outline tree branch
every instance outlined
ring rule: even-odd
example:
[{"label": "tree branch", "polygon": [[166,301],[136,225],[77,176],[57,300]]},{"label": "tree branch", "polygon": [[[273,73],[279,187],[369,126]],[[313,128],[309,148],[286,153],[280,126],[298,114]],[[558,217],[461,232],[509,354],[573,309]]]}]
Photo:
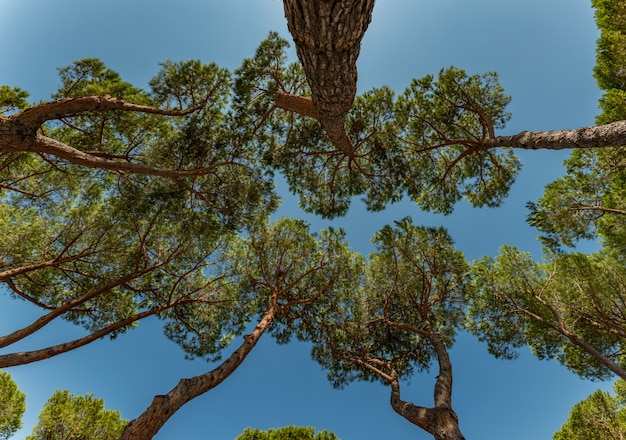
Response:
[{"label": "tree branch", "polygon": [[171,416],[186,403],[214,388],[228,378],[244,360],[254,347],[264,332],[269,326],[273,320],[277,311],[276,297],[274,296],[268,309],[251,334],[244,336],[244,342],[223,362],[216,368],[204,374],[186,379],[181,379],[178,384],[165,395],[156,396],[148,408],[138,417],[127,425],[120,440],[147,440],[152,439]]},{"label": "tree branch", "polygon": [[126,276],[117,279],[97,288],[93,289],[81,296],[65,303],[61,306],[56,308],[45,315],[39,318],[29,325],[10,334],[0,337],[0,348],[5,347],[18,341],[36,332],[51,322],[58,317],[70,311],[77,306],[116,287],[127,283],[165,264],[165,261]]},{"label": "tree branch", "polygon": [[116,322],[102,329],[92,333],[84,337],[68,342],[48,347],[43,349],[26,352],[22,352],[0,355],[0,368],[6,368],[19,365],[23,365],[50,358],[75,349],[79,348],[142,319],[159,313],[178,304],[164,304]]},{"label": "tree branch", "polygon": [[580,128],[572,130],[560,130],[540,132],[533,132],[525,131],[515,135],[509,136],[498,136],[485,141],[485,146],[490,148],[497,147],[508,147],[533,150],[540,149],[545,149],[558,150],[576,148],[593,148],[618,147],[626,145],[626,121],[618,121],[613,123],[597,126]]},{"label": "tree branch", "polygon": [[21,113],[11,117],[27,127],[37,129],[46,121],[53,120],[75,116],[80,113],[97,111],[96,112],[113,110],[118,111],[126,111],[169,116],[183,116],[194,112],[202,108],[203,104],[189,109],[164,109],[156,107],[129,103],[120,97],[112,97],[109,95],[91,96],[73,98],[65,98],[35,106],[25,110]]},{"label": "tree branch", "polygon": [[33,142],[27,146],[20,145],[9,147],[1,147],[6,150],[29,152],[33,152],[52,155],[66,160],[74,164],[84,166],[90,168],[96,168],[128,173],[152,175],[169,178],[178,178],[206,174],[212,171],[216,165],[190,170],[174,170],[127,162],[116,161],[104,158],[102,155],[93,155],[83,151],[74,148],[52,138],[37,134]]}]

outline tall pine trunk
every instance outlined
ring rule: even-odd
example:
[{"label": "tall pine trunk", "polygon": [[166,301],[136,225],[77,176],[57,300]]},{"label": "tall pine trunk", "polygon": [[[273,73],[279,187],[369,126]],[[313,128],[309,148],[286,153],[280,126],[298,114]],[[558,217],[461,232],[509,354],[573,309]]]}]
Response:
[{"label": "tall pine trunk", "polygon": [[289,30],[294,39],[298,57],[304,69],[311,90],[313,105],[318,115],[318,119],[322,125],[333,145],[340,149],[349,156],[353,156],[353,145],[345,130],[345,117],[352,105],[356,95],[357,73],[356,62],[360,53],[361,41],[372,17],[374,0],[284,0],[284,8]]}]

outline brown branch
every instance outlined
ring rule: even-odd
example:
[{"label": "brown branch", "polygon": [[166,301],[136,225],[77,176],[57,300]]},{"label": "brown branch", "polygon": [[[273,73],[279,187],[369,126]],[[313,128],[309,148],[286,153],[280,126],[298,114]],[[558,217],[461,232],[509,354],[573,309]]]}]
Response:
[{"label": "brown branch", "polygon": [[451,365],[447,353],[440,336],[436,334],[431,339],[437,355],[440,368],[435,388],[435,405],[431,408],[422,407],[402,400],[400,394],[400,385],[397,376],[390,381],[391,389],[390,403],[394,411],[412,423],[433,435],[436,440],[461,440],[465,439],[458,426],[458,418],[451,405],[451,388],[452,384]]},{"label": "brown branch", "polygon": [[204,374],[182,380],[165,395],[155,396],[149,407],[138,417],[127,425],[120,440],[151,440],[172,415],[186,403],[216,387],[230,376],[245,359],[274,319],[277,310],[276,297],[274,297],[268,309],[251,334],[244,336],[244,342],[223,362],[216,368]]},{"label": "brown branch", "polygon": [[0,348],[5,347],[18,341],[34,333],[50,323],[58,317],[72,310],[77,306],[106,292],[116,287],[124,284],[162,266],[166,262],[162,262],[121,278],[115,280],[97,288],[93,289],[79,297],[65,303],[61,306],[56,308],[45,315],[39,318],[29,325],[7,335],[0,337]]},{"label": "brown branch", "polygon": [[390,381],[391,389],[390,404],[394,411],[412,423],[430,433],[430,428],[432,416],[432,409],[415,405],[410,402],[402,401],[400,393],[400,386],[398,378],[395,378]]},{"label": "brown branch", "polygon": [[558,150],[576,148],[593,148],[618,147],[626,145],[626,121],[619,121],[599,126],[586,127],[570,130],[562,130],[539,132],[533,132],[525,131],[515,135],[509,136],[499,136],[485,141],[485,146],[490,148],[495,147],[509,147],[523,149],[545,149]]},{"label": "brown branch", "polygon": [[164,109],[151,106],[129,103],[120,97],[112,97],[108,95],[101,96],[90,96],[74,98],[65,98],[35,106],[25,110],[21,113],[11,117],[25,126],[36,129],[46,121],[70,117],[86,112],[96,112],[113,110],[118,111],[126,111],[169,116],[183,116],[192,113],[201,109],[204,105],[200,105],[189,109]]},{"label": "brown branch", "polygon": [[102,329],[92,333],[84,337],[68,342],[48,347],[43,349],[26,352],[20,352],[0,355],[0,368],[6,368],[19,365],[23,365],[50,358],[81,347],[127,326],[135,322],[145,318],[159,313],[178,304],[164,304],[116,322]]},{"label": "brown branch", "polygon": [[74,164],[84,166],[90,168],[96,168],[128,173],[152,175],[169,178],[177,178],[207,174],[215,169],[216,165],[190,170],[174,170],[127,162],[116,161],[107,159],[101,155],[93,155],[83,151],[74,148],[52,138],[37,134],[30,145],[20,145],[8,147],[1,147],[6,150],[28,152],[35,152],[41,154],[49,154],[66,160]]},{"label": "brown branch", "polygon": [[275,101],[276,106],[284,110],[292,112],[318,120],[319,120],[319,114],[315,108],[311,99],[309,98],[280,91],[275,92],[274,103]]},{"label": "brown branch", "polygon": [[6,282],[12,278],[30,272],[38,270],[43,268],[57,266],[80,259],[87,255],[86,253],[80,253],[80,254],[67,257],[59,258],[58,257],[47,261],[42,262],[10,269],[0,272],[0,282]]},{"label": "brown branch", "polygon": [[599,205],[591,205],[577,204],[567,209],[573,211],[586,211],[584,210],[598,211],[604,213],[609,213],[621,215],[626,215],[626,210],[623,210],[611,208],[606,208]]},{"label": "brown branch", "polygon": [[509,297],[505,296],[515,309],[515,312],[525,315],[568,339],[572,343],[585,351],[592,356],[608,369],[617,375],[621,378],[626,380],[626,369],[623,368],[609,357],[581,338],[569,330],[555,308],[537,296],[530,294],[536,299],[540,301],[543,305],[547,307],[550,312],[557,321],[558,325],[550,322],[546,319],[526,308],[519,306]]}]

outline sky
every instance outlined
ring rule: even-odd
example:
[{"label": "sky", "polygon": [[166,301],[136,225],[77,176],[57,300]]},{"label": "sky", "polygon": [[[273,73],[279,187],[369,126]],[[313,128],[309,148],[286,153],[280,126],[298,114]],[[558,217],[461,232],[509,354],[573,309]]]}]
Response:
[{"label": "sky", "polygon": [[[513,99],[508,108],[514,116],[500,134],[593,126],[600,94],[592,77],[597,32],[589,0],[381,0],[376,3],[371,24],[365,36],[359,60],[359,93],[386,84],[400,93],[412,80],[454,64],[471,74],[498,71],[501,84]],[[56,69],[86,57],[98,57],[130,83],[144,88],[162,61],[196,59],[235,69],[272,30],[291,41],[280,0],[111,0],[104,2],[73,0],[0,0],[0,83],[28,90],[33,100],[48,99],[59,83]],[[183,407],[154,438],[163,440],[182,438],[232,440],[247,427],[264,429],[289,425],[313,426],[335,432],[342,440],[373,439],[428,439],[432,437],[394,413],[389,404],[389,388],[380,384],[354,383],[339,391],[330,387],[325,372],[310,358],[309,345],[298,343],[279,346],[268,335],[263,337],[241,367],[221,385]],[[453,404],[466,439],[549,439],[566,419],[571,406],[600,387],[610,389],[610,383],[586,382],[552,361],[538,361],[525,349],[517,361],[497,360],[471,335],[461,334],[450,351],[454,374]],[[125,418],[134,419],[149,405],[154,395],[167,393],[181,378],[204,373],[216,366],[203,360],[185,361],[183,351],[163,335],[159,320],[148,320],[113,341],[103,340],[46,361],[8,369],[28,399],[23,428],[13,437],[20,440],[29,434],[45,401],[58,388],[77,394],[91,393],[105,400],[107,408],[119,410]],[[495,254],[502,244],[512,244],[541,258],[538,233],[525,223],[525,203],[539,198],[545,185],[562,174],[565,152],[529,152],[520,154],[524,167],[504,205],[494,209],[476,209],[463,202],[447,217],[424,213],[407,199],[379,213],[368,213],[357,200],[346,217],[330,222],[300,211],[296,199],[279,186],[284,201],[276,216],[301,217],[310,222],[313,231],[329,226],[346,228],[352,248],[366,254],[373,250],[369,237],[383,226],[410,214],[416,224],[447,227],[456,244],[470,260]],[[20,327],[39,316],[39,311],[0,292],[0,335]],[[425,407],[431,405],[435,372],[414,376],[402,389],[403,399]],[[62,321],[33,341],[11,347],[12,351],[32,349],[81,336],[80,330]]]}]

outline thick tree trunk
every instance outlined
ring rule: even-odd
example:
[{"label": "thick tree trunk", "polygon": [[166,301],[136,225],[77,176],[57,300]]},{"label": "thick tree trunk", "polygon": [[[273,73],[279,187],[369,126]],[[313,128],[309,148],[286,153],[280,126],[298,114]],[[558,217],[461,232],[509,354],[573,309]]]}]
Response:
[{"label": "thick tree trunk", "polygon": [[180,380],[176,386],[165,395],[156,396],[149,407],[138,417],[127,425],[120,440],[151,440],[172,415],[185,404],[195,398],[217,386],[232,374],[250,352],[273,320],[276,312],[275,300],[269,310],[255,328],[251,334],[244,337],[244,343],[217,368],[202,375]]},{"label": "thick tree trunk", "polygon": [[393,409],[407,420],[430,433],[437,440],[465,440],[458,425],[458,418],[452,407],[451,397],[452,393],[452,368],[447,350],[440,335],[434,332],[429,338],[436,352],[439,366],[439,373],[434,390],[434,407],[428,408],[414,405],[401,399],[399,382],[395,378],[391,383],[391,397],[390,402]]},{"label": "thick tree trunk", "polygon": [[318,115],[319,120],[332,143],[348,155],[353,155],[353,145],[345,130],[345,117],[352,105],[356,94],[357,73],[356,62],[360,52],[361,41],[371,20],[375,0],[284,0],[284,8],[289,30],[294,39],[298,57],[304,69],[312,94],[312,103]]}]

